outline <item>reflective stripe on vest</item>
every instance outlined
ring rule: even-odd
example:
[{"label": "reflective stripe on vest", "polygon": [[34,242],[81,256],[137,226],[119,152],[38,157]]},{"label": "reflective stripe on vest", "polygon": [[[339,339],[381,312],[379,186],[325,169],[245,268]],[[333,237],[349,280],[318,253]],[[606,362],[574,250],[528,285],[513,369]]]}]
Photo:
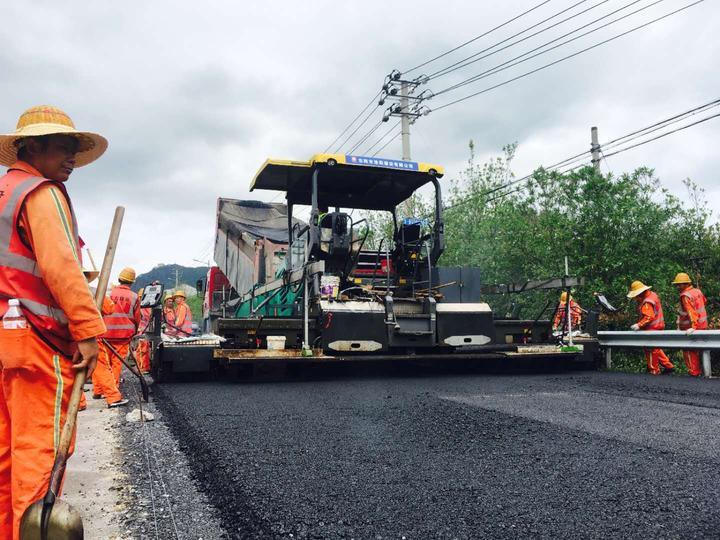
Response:
[{"label": "reflective stripe on vest", "polygon": [[640,309],[644,303],[650,304],[653,308],[656,317],[647,325],[642,329],[647,330],[663,330],[665,326],[663,312],[660,300],[657,294],[652,291],[648,291],[647,295],[643,300],[640,306]]},{"label": "reflective stripe on vest", "polygon": [[26,199],[31,193],[44,184],[50,184],[62,192],[69,207],[73,225],[73,239],[79,261],[80,256],[77,223],[69,198],[62,184],[18,170],[11,170],[0,179],[0,313],[4,313],[7,308],[7,299],[16,298],[20,301],[25,316],[32,327],[50,344],[57,350],[66,355],[70,355],[74,352],[75,346],[69,331],[67,318],[43,280],[38,268],[35,256],[31,249],[24,243],[17,226],[20,218],[20,212]]},{"label": "reflective stripe on vest", "polygon": [[112,313],[103,317],[108,332],[103,336],[110,340],[129,340],[135,334],[137,330],[134,319],[135,308],[138,300],[138,296],[126,286],[117,286],[111,290],[110,296],[115,305]]},{"label": "reflective stripe on vest", "polygon": [[[707,329],[706,299],[702,292],[698,289],[693,287],[682,292],[680,296],[687,298],[690,303],[693,307],[698,316],[695,328],[698,329]],[[692,327],[692,322],[689,316],[689,313],[683,310],[683,304],[681,300],[679,312],[679,328],[683,330],[688,329]]]}]

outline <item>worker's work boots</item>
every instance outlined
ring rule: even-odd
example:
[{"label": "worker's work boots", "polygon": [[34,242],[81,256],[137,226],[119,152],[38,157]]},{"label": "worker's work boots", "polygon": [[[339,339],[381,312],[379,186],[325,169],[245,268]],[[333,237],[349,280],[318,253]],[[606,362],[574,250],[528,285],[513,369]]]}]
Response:
[{"label": "worker's work boots", "polygon": [[109,404],[108,403],[108,408],[115,408],[127,405],[130,401],[126,399],[121,399],[117,401]]}]

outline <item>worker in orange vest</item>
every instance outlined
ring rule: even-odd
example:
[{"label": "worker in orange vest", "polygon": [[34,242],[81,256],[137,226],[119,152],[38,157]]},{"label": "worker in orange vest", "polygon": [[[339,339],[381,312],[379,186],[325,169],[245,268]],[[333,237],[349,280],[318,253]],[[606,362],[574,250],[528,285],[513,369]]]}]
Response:
[{"label": "worker in orange vest", "polygon": [[[689,335],[696,330],[703,330],[708,328],[708,320],[706,308],[706,299],[700,289],[693,287],[692,281],[687,273],[681,272],[676,275],[672,283],[676,286],[680,296],[679,316],[677,322],[679,330],[685,330]],[[702,373],[700,357],[700,351],[696,350],[684,350],[683,355],[686,366],[691,376],[700,376]]]},{"label": "worker in orange vest", "polygon": [[177,332],[175,326],[175,303],[172,294],[166,292],[163,302],[163,314],[164,328],[163,332],[170,337],[177,337]]},{"label": "worker in orange vest", "polygon": [[177,333],[177,337],[183,338],[188,337],[192,334],[192,313],[190,308],[186,302],[186,293],[181,289],[179,289],[174,292],[173,297],[175,304],[175,320],[174,324]]},{"label": "worker in orange vest", "polygon": [[[137,340],[137,344],[134,353],[138,368],[143,373],[149,373],[150,369],[149,348],[149,341],[143,337],[139,337]],[[152,309],[140,307],[140,325],[138,329],[138,335],[142,336],[147,330],[152,318]],[[139,299],[142,299],[144,288],[141,288],[138,292]]]},{"label": "worker in orange vest", "polygon": [[[127,358],[131,339],[135,335],[140,324],[140,306],[138,295],[129,287],[135,282],[135,271],[131,268],[123,268],[118,277],[119,284],[110,291],[110,298],[115,305],[112,313],[103,317],[108,331],[103,337],[123,358]],[[110,360],[115,381],[119,386],[122,369],[122,362],[111,350],[103,346]],[[129,401],[123,399],[107,404],[111,408],[126,405]]]},{"label": "worker in orange vest", "polygon": [[[105,399],[108,405],[118,402],[122,400],[122,395],[115,380],[110,359],[108,355],[107,348],[101,345],[99,349],[98,359],[96,367],[92,375],[93,395],[93,399]],[[103,299],[101,309],[101,313],[104,317],[114,312],[114,304],[110,298],[106,295]],[[96,270],[83,270],[89,284],[96,279],[99,274]]]},{"label": "worker in orange vest", "polygon": [[[635,331],[640,330],[663,330],[665,326],[662,307],[659,296],[654,292],[650,290],[651,286],[646,285],[640,281],[633,281],[627,296],[636,300],[640,317],[637,323],[632,325],[631,329]],[[674,372],[674,366],[662,349],[658,348],[644,350],[648,371],[654,375],[659,375],[661,371],[659,366],[662,366],[662,374],[668,374]]]},{"label": "worker in orange vest", "polygon": [[[556,311],[556,315],[553,324],[553,331],[567,330],[567,320],[566,309],[568,301],[568,294],[566,291],[561,294],[559,303]],[[571,295],[570,298],[570,308],[571,326],[573,330],[578,330],[581,322],[582,313],[582,309]]]},{"label": "worker in orange vest", "polygon": [[105,326],[83,274],[77,222],[64,184],[76,168],[89,164],[101,156],[107,147],[106,139],[94,133],[77,131],[67,114],[52,106],[39,106],[27,110],[20,116],[15,133],[0,136],[0,164],[10,168],[0,180],[0,316],[7,315],[10,299],[18,299],[22,317],[2,323],[0,331],[0,538],[18,540],[20,519],[25,510],[46,492],[68,406],[76,371],[86,369],[91,375],[98,357],[97,338],[105,332]]}]

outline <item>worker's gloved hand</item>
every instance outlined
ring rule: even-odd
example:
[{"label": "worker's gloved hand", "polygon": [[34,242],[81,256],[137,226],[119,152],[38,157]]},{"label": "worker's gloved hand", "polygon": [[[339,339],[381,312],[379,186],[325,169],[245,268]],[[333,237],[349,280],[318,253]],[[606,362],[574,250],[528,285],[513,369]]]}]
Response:
[{"label": "worker's gloved hand", "polygon": [[695,329],[693,328],[688,328],[685,333],[689,336],[695,332]]},{"label": "worker's gloved hand", "polygon": [[634,331],[638,331],[640,328],[638,324],[634,324],[629,328]]},{"label": "worker's gloved hand", "polygon": [[91,377],[96,365],[99,352],[98,342],[96,338],[90,338],[85,340],[80,341],[77,343],[78,349],[75,353],[72,360],[74,369],[76,370],[87,369],[87,378]]}]

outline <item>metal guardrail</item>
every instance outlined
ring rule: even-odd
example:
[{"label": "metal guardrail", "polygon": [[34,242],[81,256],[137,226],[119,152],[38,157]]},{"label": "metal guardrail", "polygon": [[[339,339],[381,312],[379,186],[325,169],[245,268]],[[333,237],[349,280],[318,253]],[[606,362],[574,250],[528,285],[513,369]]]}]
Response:
[{"label": "metal guardrail", "polygon": [[612,348],[661,348],[691,350],[698,350],[702,351],[703,374],[707,377],[711,377],[711,361],[710,354],[711,350],[720,350],[720,330],[697,330],[690,334],[680,330],[657,330],[653,331],[604,331],[598,332],[599,345],[605,348],[606,366],[609,370],[612,366]]}]

